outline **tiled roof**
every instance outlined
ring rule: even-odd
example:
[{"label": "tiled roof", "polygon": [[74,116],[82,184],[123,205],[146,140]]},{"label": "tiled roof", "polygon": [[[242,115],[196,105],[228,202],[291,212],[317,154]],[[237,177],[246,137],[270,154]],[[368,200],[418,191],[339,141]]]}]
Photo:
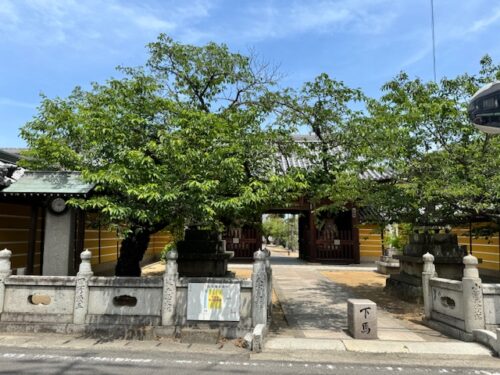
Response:
[{"label": "tiled roof", "polygon": [[[280,155],[280,163],[281,169],[285,172],[291,168],[298,168],[309,169],[312,165],[310,159],[304,156],[294,155],[288,156]],[[294,141],[304,145],[305,153],[309,153],[314,156],[318,152],[314,150],[314,144],[319,142],[319,140],[315,135],[311,134],[304,135],[300,134],[297,134],[293,136]],[[379,171],[370,169],[362,173],[360,177],[364,179],[370,179],[378,181],[382,181],[390,179],[393,175],[390,170]],[[333,152],[343,152],[342,150],[338,149]],[[308,148],[306,145],[312,146]]]},{"label": "tiled roof", "polygon": [[19,159],[20,157],[18,153],[13,153],[15,152],[9,151],[12,149],[0,149],[0,162],[9,163],[15,164]]},{"label": "tiled roof", "polygon": [[17,167],[16,163],[19,159],[19,155],[11,152],[10,149],[0,149],[0,190],[8,186],[19,179],[24,173],[24,169]]},{"label": "tiled roof", "polygon": [[5,196],[36,195],[61,195],[65,196],[74,195],[82,195],[84,196],[94,188],[95,184],[87,183],[83,181],[79,172],[53,172],[27,171],[17,182],[4,189],[1,194]]},{"label": "tiled roof", "polygon": [[0,161],[0,190],[1,190],[17,180],[23,175],[24,169],[17,167],[15,164],[7,163]]}]

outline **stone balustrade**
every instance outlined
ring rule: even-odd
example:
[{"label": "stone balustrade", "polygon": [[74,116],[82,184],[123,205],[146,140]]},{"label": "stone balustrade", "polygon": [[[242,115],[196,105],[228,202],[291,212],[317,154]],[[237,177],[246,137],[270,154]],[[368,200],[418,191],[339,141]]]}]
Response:
[{"label": "stone balustrade", "polygon": [[[255,253],[252,279],[244,280],[227,277],[179,277],[177,262],[178,253],[174,250],[168,253],[165,274],[160,277],[97,277],[93,275],[91,264],[91,252],[87,250],[81,253],[81,262],[76,276],[24,276],[12,275],[10,260],[11,252],[6,249],[0,252],[0,330],[9,331],[36,331],[41,330],[65,333],[79,332],[84,333],[99,331],[136,332],[141,331],[142,336],[149,331],[151,335],[174,334],[179,335],[184,327],[202,327],[218,328],[221,335],[228,338],[241,337],[250,332],[258,325],[260,330],[269,323],[269,312],[271,301],[271,285],[272,273],[267,252],[259,250]],[[207,284],[222,288],[230,287],[238,293],[239,306],[233,306],[233,315],[239,317],[237,321],[220,318],[216,321],[198,320],[188,320],[187,316],[189,288],[190,284]],[[214,305],[214,309],[222,307],[220,303]]]},{"label": "stone balustrade", "polygon": [[[465,341],[477,340],[483,342],[492,342],[496,341],[490,337],[494,331],[500,332],[500,310],[495,306],[500,306],[500,284],[483,284],[478,271],[478,259],[471,255],[466,255],[463,259],[464,268],[462,280],[453,280],[439,277],[434,266],[434,258],[432,254],[426,253],[423,257],[422,285],[424,306],[425,321],[432,327],[440,331]],[[498,347],[491,347],[498,353],[500,349],[500,336],[498,340]]]}]

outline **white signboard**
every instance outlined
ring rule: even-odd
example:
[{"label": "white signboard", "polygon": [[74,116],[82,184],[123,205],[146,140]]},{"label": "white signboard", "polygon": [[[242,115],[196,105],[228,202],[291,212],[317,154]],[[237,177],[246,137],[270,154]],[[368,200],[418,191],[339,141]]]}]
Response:
[{"label": "white signboard", "polygon": [[212,283],[188,283],[188,290],[187,320],[230,321],[240,321],[240,284]]}]

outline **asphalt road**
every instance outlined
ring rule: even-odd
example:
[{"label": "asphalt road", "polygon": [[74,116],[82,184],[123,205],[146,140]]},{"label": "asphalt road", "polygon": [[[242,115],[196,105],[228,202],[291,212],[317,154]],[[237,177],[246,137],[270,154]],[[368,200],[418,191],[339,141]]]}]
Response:
[{"label": "asphalt road", "polygon": [[500,375],[500,359],[495,359],[498,363],[498,368],[481,368],[456,367],[452,366],[432,366],[432,361],[428,361],[429,365],[413,365],[405,364],[405,358],[395,359],[399,365],[392,365],[384,364],[383,357],[371,364],[366,363],[366,357],[359,357],[355,362],[311,362],[250,359],[249,355],[220,355],[169,353],[149,353],[89,351],[55,351],[0,347],[0,374],[117,374],[121,375],[132,374],[173,374],[177,375],[192,374],[274,374],[278,375],[299,374],[332,374],[361,375],[372,374],[376,375],[401,374],[462,374],[485,375]]}]

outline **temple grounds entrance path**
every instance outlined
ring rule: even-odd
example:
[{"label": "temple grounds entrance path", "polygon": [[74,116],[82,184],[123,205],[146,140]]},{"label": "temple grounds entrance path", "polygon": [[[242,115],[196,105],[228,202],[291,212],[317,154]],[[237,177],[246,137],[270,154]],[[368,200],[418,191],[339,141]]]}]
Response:
[{"label": "temple grounds entrance path", "polygon": [[[364,351],[369,352],[400,352],[404,353],[417,352],[452,354],[462,351],[472,354],[471,350],[485,351],[480,345],[462,342],[445,336],[421,324],[421,306],[400,301],[384,293],[385,276],[375,273],[373,265],[339,266],[306,263],[298,258],[297,252],[289,252],[281,247],[267,246],[271,252],[271,262],[273,269],[273,284],[276,299],[273,314],[274,319],[265,347],[268,350],[296,349]],[[347,332],[347,298],[369,298],[378,304],[378,340],[354,340]]]},{"label": "temple grounds entrance path", "polygon": [[[464,360],[478,356],[482,358],[491,356],[491,352],[480,344],[462,342],[445,336],[421,324],[422,306],[401,301],[384,292],[385,276],[374,272],[375,268],[372,264],[366,265],[343,266],[308,263],[298,258],[298,252],[289,252],[282,247],[268,246],[271,251],[271,261],[273,272],[273,318],[263,353],[259,353],[259,358],[270,359],[277,356],[284,359],[309,361],[316,356],[337,354],[343,356],[349,353],[392,353],[396,355],[410,354],[425,355],[440,355],[444,358],[460,356]],[[347,298],[369,298],[378,304],[378,340],[355,340],[347,332]],[[229,268],[240,278],[251,278],[252,264],[230,263]],[[143,268],[143,273],[151,275],[161,275],[164,271],[164,264],[157,263]]]}]

